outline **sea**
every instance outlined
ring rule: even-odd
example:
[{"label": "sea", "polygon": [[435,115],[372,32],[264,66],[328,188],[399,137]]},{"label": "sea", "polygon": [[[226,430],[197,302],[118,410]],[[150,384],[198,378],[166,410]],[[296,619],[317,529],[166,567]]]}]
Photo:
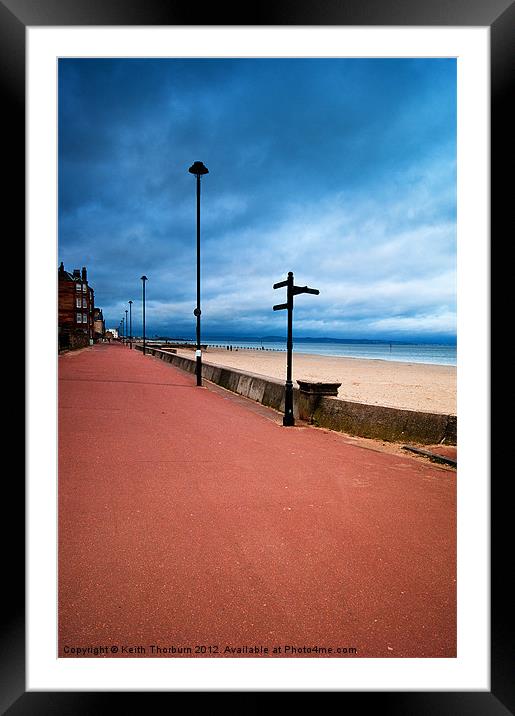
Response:
[{"label": "sea", "polygon": [[[326,341],[320,342],[299,340],[293,344],[293,352],[319,355],[334,356],[402,362],[446,365],[457,366],[457,352],[456,345],[403,343],[397,342],[354,342]],[[260,350],[286,351],[286,341],[252,340],[228,340],[224,341],[220,339],[215,341],[202,340],[202,344],[215,347],[243,350],[247,349]]]}]

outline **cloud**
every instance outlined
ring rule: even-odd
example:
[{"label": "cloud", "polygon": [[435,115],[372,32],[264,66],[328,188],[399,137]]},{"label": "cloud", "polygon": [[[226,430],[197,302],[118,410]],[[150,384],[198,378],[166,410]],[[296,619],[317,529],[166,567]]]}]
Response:
[{"label": "cloud", "polygon": [[194,160],[203,160],[211,172],[202,179],[201,232],[203,330],[212,334],[282,332],[285,318],[270,309],[283,298],[271,286],[293,269],[297,283],[319,287],[321,296],[298,296],[295,312],[296,330],[321,335],[374,337],[378,335],[454,334],[456,306],[456,62],[452,60],[61,60],[59,66],[59,258],[70,269],[87,264],[97,301],[108,321],[117,326],[127,300],[139,301],[142,273],[148,275],[148,324],[158,332],[194,331],[193,311],[196,291],[196,224],[195,181],[187,169]]}]

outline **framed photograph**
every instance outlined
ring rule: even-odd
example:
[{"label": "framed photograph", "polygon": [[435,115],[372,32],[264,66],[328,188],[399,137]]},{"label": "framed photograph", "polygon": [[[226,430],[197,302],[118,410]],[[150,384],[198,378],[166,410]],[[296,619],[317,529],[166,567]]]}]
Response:
[{"label": "framed photograph", "polygon": [[[276,6],[263,17],[247,17],[226,23],[223,11],[192,25],[191,11],[173,11],[159,3],[94,4],[68,3],[63,8],[4,0],[0,8],[4,83],[11,110],[7,116],[15,168],[6,203],[9,212],[21,214],[26,205],[27,329],[27,473],[25,506],[19,485],[9,485],[10,501],[19,516],[14,550],[12,604],[4,631],[4,709],[9,713],[45,713],[52,702],[52,713],[99,711],[127,691],[132,703],[149,702],[157,692],[243,692],[250,692],[336,691],[344,704],[365,701],[387,713],[507,713],[514,704],[506,644],[502,589],[490,592],[491,568],[494,587],[497,565],[489,550],[504,537],[502,485],[491,494],[489,458],[489,304],[490,218],[503,224],[505,186],[496,178],[506,160],[502,146],[507,136],[510,41],[514,18],[513,4],[463,9],[440,2],[429,7],[421,3],[359,5],[327,11]],[[142,658],[138,651],[125,658],[92,658],[106,654],[65,654],[58,641],[57,466],[57,325],[39,316],[41,305],[56,306],[59,221],[58,194],[73,202],[85,188],[79,184],[58,189],[58,176],[66,181],[65,155],[59,153],[57,126],[65,101],[74,104],[74,83],[87,82],[92,63],[114,84],[133,82],[126,63],[153,66],[151,82],[161,84],[160,67],[163,62],[181,62],[192,92],[203,88],[190,63],[208,62],[215,85],[220,61],[240,63],[242,87],[249,67],[266,60],[269,66],[304,61],[326,68],[329,77],[331,62],[400,63],[416,60],[421,83],[446,83],[445,72],[424,75],[431,62],[447,62],[455,71],[457,177],[458,429],[457,624],[455,649],[438,643],[429,654],[382,655],[372,651],[362,659],[286,658],[215,658]],[[382,83],[371,84],[372,91],[394,91],[395,81],[384,73]],[[142,103],[158,96],[145,96],[150,76],[146,75],[136,92]],[[90,296],[81,298],[81,332],[86,321]],[[27,548],[25,595],[23,573],[23,522]],[[80,132],[77,137],[58,135],[62,144],[84,139]],[[85,146],[77,149],[85,166],[91,159]],[[94,648],[77,638],[70,648]],[[105,113],[118,111],[106,95]],[[134,149],[134,137],[126,135],[128,153]],[[428,197],[429,213],[441,198]],[[409,195],[397,207],[405,216]],[[127,314],[119,329],[129,335]],[[295,183],[285,184],[286,196],[293,194]],[[209,99],[199,97],[199,109],[208,107]],[[238,206],[223,206],[223,211],[238,213]],[[401,141],[385,131],[384,141]],[[155,204],[157,223],[164,208]],[[122,125],[112,121],[119,138]],[[249,146],[249,162],[257,166]],[[66,527],[73,542],[73,525]],[[490,186],[490,148],[493,160]],[[128,240],[138,242],[137,232]]]}]

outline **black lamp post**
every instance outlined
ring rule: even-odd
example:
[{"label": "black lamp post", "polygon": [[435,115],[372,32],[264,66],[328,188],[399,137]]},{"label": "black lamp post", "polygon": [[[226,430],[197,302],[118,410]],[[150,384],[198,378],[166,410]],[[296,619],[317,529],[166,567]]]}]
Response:
[{"label": "black lamp post", "polygon": [[146,352],[146,345],[145,322],[145,287],[146,281],[149,279],[144,275],[141,277],[143,289],[142,295],[143,293],[143,299],[142,303],[143,307],[143,353],[145,356]]},{"label": "black lamp post", "polygon": [[125,341],[127,344],[128,328],[128,320],[127,318],[128,310],[125,310]]},{"label": "black lamp post", "polygon": [[197,238],[196,242],[197,250],[197,297],[196,308],[193,310],[196,317],[196,382],[197,386],[202,386],[202,366],[200,336],[200,318],[201,314],[200,303],[200,180],[201,176],[207,174],[208,170],[201,161],[197,161],[189,168],[189,172],[196,176],[197,221]]},{"label": "black lamp post", "polygon": [[123,322],[121,319],[119,326],[119,339],[121,340],[123,333]]},{"label": "black lamp post", "polygon": [[129,321],[130,319],[129,335],[130,349],[132,349],[132,305],[133,301],[129,299],[128,304],[129,302]]},{"label": "black lamp post", "polygon": [[122,343],[124,343],[125,339],[125,320],[122,316],[121,322],[121,326],[122,328],[121,333]]}]

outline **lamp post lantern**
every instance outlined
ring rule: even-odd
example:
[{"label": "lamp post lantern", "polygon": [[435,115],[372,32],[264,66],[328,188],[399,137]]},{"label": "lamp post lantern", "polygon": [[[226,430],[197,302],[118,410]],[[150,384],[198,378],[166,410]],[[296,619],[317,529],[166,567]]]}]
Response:
[{"label": "lamp post lantern", "polygon": [[189,172],[196,176],[197,227],[196,229],[197,269],[196,281],[197,295],[196,308],[193,310],[196,317],[196,382],[197,386],[202,386],[202,365],[200,335],[201,328],[200,323],[201,310],[200,305],[200,180],[201,176],[207,174],[208,170],[201,161],[197,161],[189,168]]},{"label": "lamp post lantern", "polygon": [[146,355],[146,345],[145,322],[145,286],[148,279],[144,274],[141,278],[142,282],[143,289],[142,293],[143,301],[142,299],[143,313],[143,354]]},{"label": "lamp post lantern", "polygon": [[129,306],[129,335],[130,349],[132,349],[132,305],[133,301],[129,300],[128,302]]}]

